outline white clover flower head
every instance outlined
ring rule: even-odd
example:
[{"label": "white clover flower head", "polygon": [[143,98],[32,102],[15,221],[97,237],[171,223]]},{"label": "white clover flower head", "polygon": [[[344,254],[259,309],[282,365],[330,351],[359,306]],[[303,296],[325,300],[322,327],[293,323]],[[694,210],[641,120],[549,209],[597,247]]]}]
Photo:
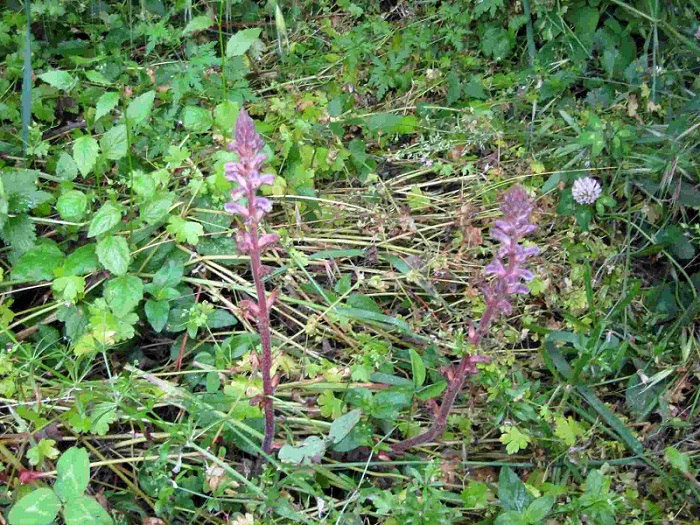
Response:
[{"label": "white clover flower head", "polygon": [[593,204],[602,195],[602,187],[598,181],[591,177],[585,177],[576,180],[573,184],[572,193],[574,200],[579,204]]}]

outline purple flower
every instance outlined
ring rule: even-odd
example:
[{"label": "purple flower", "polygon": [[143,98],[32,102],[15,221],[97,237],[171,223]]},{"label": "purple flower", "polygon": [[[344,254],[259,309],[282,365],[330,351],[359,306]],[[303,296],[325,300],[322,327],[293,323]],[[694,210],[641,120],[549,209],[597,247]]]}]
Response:
[{"label": "purple flower", "polygon": [[486,305],[478,330],[471,330],[470,342],[477,344],[492,321],[502,314],[509,315],[512,309],[510,300],[512,295],[529,293],[529,288],[524,282],[531,280],[535,275],[523,265],[528,258],[539,253],[538,247],[525,247],[520,244],[523,238],[536,230],[536,226],[531,223],[533,204],[526,192],[519,184],[507,191],[502,198],[500,209],[504,218],[495,221],[491,234],[501,245],[497,251],[492,262],[485,266],[484,274],[495,276],[493,280],[482,288]]},{"label": "purple flower", "polygon": [[600,183],[592,177],[578,178],[573,184],[572,189],[572,196],[577,203],[582,205],[595,203],[602,193],[602,189]]}]

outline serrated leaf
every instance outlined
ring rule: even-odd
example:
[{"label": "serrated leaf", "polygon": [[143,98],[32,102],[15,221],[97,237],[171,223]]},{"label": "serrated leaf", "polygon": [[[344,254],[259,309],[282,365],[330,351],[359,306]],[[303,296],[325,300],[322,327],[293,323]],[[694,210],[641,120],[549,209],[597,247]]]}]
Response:
[{"label": "serrated leaf", "polygon": [[216,105],[214,112],[214,120],[217,127],[222,131],[229,136],[233,132],[233,128],[240,110],[240,105],[232,101],[228,100]]},{"label": "serrated leaf", "polygon": [[122,275],[127,272],[131,259],[127,241],[122,237],[111,235],[101,240],[97,245],[96,254],[101,264],[108,270],[116,275]]},{"label": "serrated leaf", "polygon": [[90,478],[90,467],[89,454],[85,449],[77,447],[71,447],[62,454],[57,463],[57,480],[54,486],[55,493],[64,502],[74,499],[82,495],[86,490],[88,486]]},{"label": "serrated leaf", "polygon": [[97,102],[96,106],[95,121],[99,120],[103,116],[109,114],[117,105],[119,101],[120,96],[118,92],[104,92],[100,97]]},{"label": "serrated leaf", "polygon": [[52,284],[52,290],[56,296],[60,296],[61,301],[71,303],[75,303],[78,297],[84,293],[86,284],[85,279],[81,276],[65,276],[56,278]]},{"label": "serrated leaf", "polygon": [[152,300],[147,300],[145,304],[145,312],[148,320],[155,332],[160,333],[165,327],[168,321],[170,310],[169,302],[165,300],[156,301]]},{"label": "serrated leaf", "polygon": [[67,256],[63,264],[62,271],[62,276],[83,275],[90,274],[98,269],[98,260],[96,254],[96,245],[92,243],[80,247]]},{"label": "serrated leaf", "polygon": [[88,208],[88,203],[87,196],[82,192],[78,190],[70,190],[60,196],[56,204],[56,208],[59,214],[62,219],[71,222],[78,222],[82,220],[86,213]]},{"label": "serrated leaf", "polygon": [[61,90],[68,91],[74,87],[76,83],[76,81],[72,75],[65,71],[57,70],[54,70],[38,75],[40,79],[54,87]]},{"label": "serrated leaf", "polygon": [[150,225],[154,225],[164,219],[167,215],[174,202],[174,195],[170,193],[156,195],[145,203],[141,205],[139,211],[141,220]]},{"label": "serrated leaf", "polygon": [[188,35],[192,33],[204,30],[212,26],[215,23],[209,16],[203,15],[194,18],[190,21],[184,29],[182,33],[183,36]]},{"label": "serrated leaf", "polygon": [[230,37],[226,47],[226,57],[231,57],[240,56],[247,52],[253,44],[259,37],[262,31],[260,28],[250,28],[239,31],[234,35]]},{"label": "serrated leaf", "polygon": [[204,235],[203,226],[199,223],[191,221],[187,221],[183,218],[179,216],[174,216],[169,218],[169,223],[166,230],[174,236],[178,242],[183,242],[195,245],[198,243],[200,236]]},{"label": "serrated leaf", "polygon": [[286,443],[279,452],[279,460],[283,463],[289,463],[297,465],[304,465],[320,461],[326,449],[326,445],[325,441],[317,436],[312,436],[305,439],[300,446],[296,447]]},{"label": "serrated leaf", "polygon": [[664,455],[667,460],[672,467],[676,469],[685,474],[689,474],[691,467],[690,457],[686,454],[681,452],[673,447],[667,447],[664,451]]},{"label": "serrated leaf", "polygon": [[336,444],[343,440],[352,430],[360,420],[361,414],[361,410],[355,409],[341,416],[333,421],[329,433],[329,438],[333,444]]},{"label": "serrated leaf", "polygon": [[90,222],[87,237],[90,238],[98,236],[111,230],[121,222],[121,213],[122,209],[121,205],[108,201],[99,209]]},{"label": "serrated leaf", "polygon": [[20,257],[13,267],[11,273],[12,280],[23,282],[34,282],[38,281],[51,280],[54,275],[54,270],[62,264],[64,256],[58,247],[54,242],[50,241],[35,247]]},{"label": "serrated leaf", "polygon": [[578,440],[585,432],[582,426],[570,416],[568,418],[558,417],[555,418],[555,435],[563,440],[566,445],[570,447],[576,444]]},{"label": "serrated leaf", "polygon": [[66,525],[113,525],[114,523],[111,517],[99,503],[94,499],[84,495],[67,502],[63,510],[63,517]]},{"label": "serrated leaf", "polygon": [[77,177],[78,171],[78,167],[73,157],[64,151],[60,156],[56,166],[56,174],[60,179],[65,180],[72,181]]},{"label": "serrated leaf", "polygon": [[73,145],[73,157],[76,165],[80,173],[85,177],[91,172],[96,162],[99,150],[98,143],[92,136],[86,135],[77,139]]},{"label": "serrated leaf", "polygon": [[151,90],[141,95],[132,101],[128,106],[126,112],[126,116],[132,126],[137,126],[144,122],[149,116],[152,110],[156,94],[156,91]]},{"label": "serrated leaf", "polygon": [[113,160],[118,160],[126,156],[128,149],[127,129],[125,125],[119,125],[111,128],[101,137],[99,144],[102,151],[106,158]]},{"label": "serrated leaf", "polygon": [[39,488],[20,499],[12,508],[7,516],[8,521],[10,525],[49,525],[57,516],[61,507],[61,503],[54,491],[48,488]]},{"label": "serrated leaf", "polygon": [[414,385],[416,389],[420,388],[424,383],[426,378],[426,369],[422,359],[418,353],[412,347],[409,351],[410,355],[412,370],[412,374]]},{"label": "serrated leaf", "polygon": [[104,290],[104,295],[105,299],[112,310],[118,317],[122,317],[134,310],[143,297],[144,287],[142,280],[131,274],[111,279],[106,283]]},{"label": "serrated leaf", "polygon": [[210,111],[204,108],[197,106],[186,106],[183,110],[181,116],[182,123],[184,128],[195,133],[206,133],[212,125],[213,121]]}]

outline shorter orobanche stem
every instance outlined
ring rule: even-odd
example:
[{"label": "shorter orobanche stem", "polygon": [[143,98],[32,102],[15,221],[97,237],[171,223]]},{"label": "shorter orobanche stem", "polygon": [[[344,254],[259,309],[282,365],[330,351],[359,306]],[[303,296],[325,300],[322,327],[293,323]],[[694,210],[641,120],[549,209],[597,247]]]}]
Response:
[{"label": "shorter orobanche stem", "polygon": [[[525,248],[518,242],[524,237],[534,231],[536,227],[530,223],[532,204],[524,189],[518,185],[512,188],[503,196],[500,209],[503,213],[503,219],[496,222],[491,235],[501,243],[493,261],[485,267],[485,273],[495,275],[495,279],[482,289],[486,302],[486,307],[477,327],[469,326],[468,341],[472,346],[478,346],[494,320],[502,314],[509,314],[511,310],[510,299],[512,295],[529,293],[529,289],[522,281],[531,279],[534,275],[523,266],[526,259],[539,251],[535,248]],[[448,367],[444,372],[448,383],[441,403],[435,414],[435,418],[431,427],[424,433],[394,444],[390,447],[394,453],[400,454],[415,446],[434,441],[442,435],[447,426],[447,419],[467,377],[477,373],[476,364],[480,362],[489,362],[488,357],[476,355],[466,355],[455,365]]]},{"label": "shorter orobanche stem", "polygon": [[260,361],[263,383],[263,395],[254,401],[262,407],[264,414],[265,428],[262,449],[266,454],[271,452],[275,429],[273,398],[275,388],[275,380],[272,376],[272,354],[270,320],[270,310],[277,297],[276,291],[266,294],[263,279],[264,273],[261,258],[263,252],[276,244],[280,238],[275,233],[259,235],[258,230],[264,216],[270,211],[272,206],[269,200],[256,194],[262,185],[272,185],[274,176],[261,174],[260,169],[266,157],[260,153],[264,145],[262,140],[255,130],[254,122],[242,108],[237,120],[234,132],[234,141],[229,148],[238,154],[238,162],[227,163],[225,167],[227,179],[237,184],[231,192],[231,201],[225,205],[225,209],[241,218],[237,236],[237,247],[240,252],[250,255],[251,271],[256,291],[256,301],[245,300],[240,303],[243,312],[257,324],[262,350]]}]

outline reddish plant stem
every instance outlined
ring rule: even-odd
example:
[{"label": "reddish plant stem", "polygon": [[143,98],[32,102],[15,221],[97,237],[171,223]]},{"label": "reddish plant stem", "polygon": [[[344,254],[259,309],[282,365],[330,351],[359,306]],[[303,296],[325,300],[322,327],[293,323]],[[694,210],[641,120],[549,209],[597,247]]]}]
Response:
[{"label": "reddish plant stem", "polygon": [[267,454],[271,453],[275,429],[274,410],[272,397],[274,393],[274,388],[271,375],[272,363],[272,356],[270,322],[267,300],[263,279],[263,272],[261,260],[261,249],[259,244],[258,223],[254,218],[254,212],[253,205],[255,196],[254,190],[248,196],[248,205],[251,215],[251,221],[248,226],[249,230],[251,248],[250,253],[251,269],[256,290],[258,309],[258,317],[257,322],[262,350],[260,365],[262,370],[263,388],[263,399],[261,403],[264,413],[264,436],[261,449]]}]

